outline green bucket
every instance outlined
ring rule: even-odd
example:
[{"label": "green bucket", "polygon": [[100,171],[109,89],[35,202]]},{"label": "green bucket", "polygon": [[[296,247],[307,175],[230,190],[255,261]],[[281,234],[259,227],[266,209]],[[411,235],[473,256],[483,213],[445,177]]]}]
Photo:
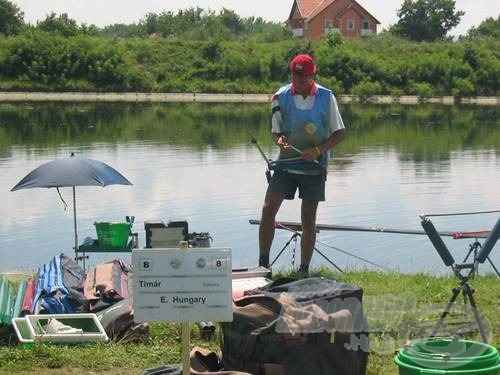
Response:
[{"label": "green bucket", "polygon": [[99,246],[104,247],[114,247],[118,248],[127,246],[128,238],[130,234],[131,224],[129,223],[121,223],[99,222],[94,223],[96,230]]},{"label": "green bucket", "polygon": [[432,375],[436,374],[457,375],[500,375],[500,361],[499,354],[496,348],[490,345],[479,342],[469,340],[449,339],[426,339],[415,341],[401,349],[393,361],[399,366],[399,375]]}]

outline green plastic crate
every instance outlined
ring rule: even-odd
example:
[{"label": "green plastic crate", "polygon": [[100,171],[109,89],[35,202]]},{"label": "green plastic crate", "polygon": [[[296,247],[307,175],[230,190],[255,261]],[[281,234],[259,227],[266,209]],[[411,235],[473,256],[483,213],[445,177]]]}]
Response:
[{"label": "green plastic crate", "polygon": [[94,223],[96,230],[99,246],[104,247],[126,247],[130,233],[131,227],[131,223],[121,223],[99,222]]}]

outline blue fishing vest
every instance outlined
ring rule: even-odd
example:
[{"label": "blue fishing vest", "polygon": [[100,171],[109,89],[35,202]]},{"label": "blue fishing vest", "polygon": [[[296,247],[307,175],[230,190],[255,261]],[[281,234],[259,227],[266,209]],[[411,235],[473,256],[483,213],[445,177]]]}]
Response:
[{"label": "blue fishing vest", "polygon": [[[330,110],[330,103],[332,92],[328,89],[316,84],[317,88],[313,105],[310,109],[304,110],[297,108],[294,102],[291,86],[291,83],[281,89],[278,93],[279,103],[283,121],[282,128],[282,132],[286,136],[289,143],[301,150],[308,148],[317,146],[327,140],[330,135],[330,130],[328,126],[328,120],[331,115]],[[279,159],[286,159],[299,156],[298,152],[292,151],[280,152]],[[326,169],[328,162],[328,157],[329,153],[320,155],[318,160]]]}]

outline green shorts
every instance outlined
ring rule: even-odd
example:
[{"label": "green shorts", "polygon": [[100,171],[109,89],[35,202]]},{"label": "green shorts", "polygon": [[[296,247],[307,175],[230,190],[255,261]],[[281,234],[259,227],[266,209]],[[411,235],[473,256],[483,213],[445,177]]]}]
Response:
[{"label": "green shorts", "polygon": [[325,201],[325,178],[324,174],[316,175],[308,175],[294,174],[283,171],[275,171],[269,183],[267,191],[270,192],[279,192],[285,194],[285,199],[294,199],[295,193],[298,187],[299,193],[299,198],[308,201]]}]

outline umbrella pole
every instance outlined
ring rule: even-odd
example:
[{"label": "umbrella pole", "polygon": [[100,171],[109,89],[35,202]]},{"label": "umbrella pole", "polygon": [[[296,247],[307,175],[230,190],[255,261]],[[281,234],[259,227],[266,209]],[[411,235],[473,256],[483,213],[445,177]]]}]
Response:
[{"label": "umbrella pole", "polygon": [[[77,230],[76,211],[76,187],[74,186],[72,187],[73,191],[73,198],[74,228],[74,249],[76,256],[78,253],[78,237]],[[83,269],[85,269],[85,254],[83,254]],[[78,261],[78,257],[76,260]]]}]

